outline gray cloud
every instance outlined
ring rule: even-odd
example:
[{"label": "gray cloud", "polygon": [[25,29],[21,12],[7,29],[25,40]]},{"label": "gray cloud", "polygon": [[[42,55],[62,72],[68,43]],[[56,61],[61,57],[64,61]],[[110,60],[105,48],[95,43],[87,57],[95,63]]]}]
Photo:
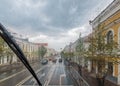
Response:
[{"label": "gray cloud", "polygon": [[95,7],[102,3],[109,2],[113,0],[107,0],[107,2],[103,0],[1,0],[0,7],[0,21],[7,26],[12,26],[18,29],[20,28],[21,32],[23,28],[25,30],[31,29],[28,31],[34,32],[32,31],[42,32],[46,34],[53,35],[51,34],[57,33],[57,34],[64,31],[71,29],[75,27],[77,27],[84,24],[85,23],[89,21],[91,13]]},{"label": "gray cloud", "polygon": [[11,29],[17,31],[18,33],[22,33],[26,35],[30,35],[32,40],[38,42],[39,39],[39,42],[48,42],[51,47],[53,47],[58,50],[62,47],[63,47],[70,42],[71,42],[75,41],[78,37],[80,32],[82,33],[82,36],[84,36],[91,32],[90,31],[91,27],[88,24],[91,19],[95,18],[96,15],[102,10],[111,2],[114,0],[1,0],[0,3],[0,22],[5,25],[8,29]]}]

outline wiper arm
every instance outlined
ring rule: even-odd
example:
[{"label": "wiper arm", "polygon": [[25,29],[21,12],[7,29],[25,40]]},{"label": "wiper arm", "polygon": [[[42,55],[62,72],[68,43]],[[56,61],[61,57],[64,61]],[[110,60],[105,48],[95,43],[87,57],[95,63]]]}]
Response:
[{"label": "wiper arm", "polygon": [[42,86],[42,85],[39,80],[37,76],[32,68],[26,58],[24,54],[18,45],[9,33],[4,27],[1,23],[0,25],[0,35],[8,45],[11,49],[17,56],[25,66],[33,76],[36,80],[39,85]]}]

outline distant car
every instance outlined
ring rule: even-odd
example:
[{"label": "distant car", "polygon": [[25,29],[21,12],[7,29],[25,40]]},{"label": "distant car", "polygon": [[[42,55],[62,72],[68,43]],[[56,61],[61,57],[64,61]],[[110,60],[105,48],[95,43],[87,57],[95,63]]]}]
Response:
[{"label": "distant car", "polygon": [[59,62],[62,62],[62,59],[60,57]]},{"label": "distant car", "polygon": [[41,62],[41,64],[45,65],[46,63],[47,65],[48,61],[47,59],[43,59]]},{"label": "distant car", "polygon": [[57,59],[53,59],[52,62],[55,63],[56,63]]},{"label": "distant car", "polygon": [[49,58],[49,62],[50,61],[53,59]]}]

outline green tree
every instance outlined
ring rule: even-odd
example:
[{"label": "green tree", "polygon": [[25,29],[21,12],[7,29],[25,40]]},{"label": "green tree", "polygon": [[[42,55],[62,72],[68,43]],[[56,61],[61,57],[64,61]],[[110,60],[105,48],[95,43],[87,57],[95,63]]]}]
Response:
[{"label": "green tree", "polygon": [[80,65],[81,62],[81,60],[82,62],[84,58],[83,57],[85,51],[83,42],[83,38],[81,37],[81,33],[80,35],[75,49],[77,51],[75,52],[74,53],[76,57],[77,55],[78,59],[79,60],[77,60]]},{"label": "green tree", "polygon": [[4,40],[0,37],[0,64],[1,62],[1,61],[4,55],[4,49],[5,51],[4,44],[5,44]]},{"label": "green tree", "polygon": [[63,59],[65,54],[64,52],[65,51],[61,51],[60,54]]},{"label": "green tree", "polygon": [[47,53],[47,49],[43,46],[41,46],[38,51],[39,57],[43,58],[46,53]]},{"label": "green tree", "polygon": [[[93,35],[93,36],[89,38],[89,43],[90,43],[88,51],[86,52],[87,56],[86,56],[90,61],[91,59],[92,64],[94,62],[96,65],[98,69],[97,77],[99,78],[103,78],[108,72],[110,70],[105,68],[106,63],[112,62],[110,63],[114,64],[117,60],[112,60],[115,59],[115,58],[117,54],[116,55],[115,50],[117,50],[117,44],[113,39],[114,36],[109,39],[107,39],[107,34],[103,34],[104,25],[98,25],[98,29],[97,27],[98,31],[93,33],[96,33],[94,34]],[[104,83],[102,83],[101,86],[104,86]],[[93,69],[93,66],[92,67]]]},{"label": "green tree", "polygon": [[[110,42],[107,41],[106,34],[102,34],[102,33],[100,30],[98,33],[89,38],[89,44],[90,42],[89,48],[87,52],[88,57],[91,59],[99,60],[104,59],[108,58],[106,57],[112,57],[110,58],[115,57],[116,57],[116,53],[115,53],[117,49],[118,45],[117,42],[115,42],[112,38]],[[101,27],[102,29],[105,27]],[[100,26],[99,27],[100,29]]]},{"label": "green tree", "polygon": [[6,49],[5,47],[5,52],[7,56],[9,64],[12,64],[13,60],[14,53],[13,52],[8,46]]},{"label": "green tree", "polygon": [[1,37],[0,38],[0,59],[4,58],[4,56],[7,56],[7,59],[10,64],[13,62],[13,57],[14,53],[12,51]]},{"label": "green tree", "polygon": [[2,38],[0,36],[0,56],[1,56],[4,50],[4,42]]},{"label": "green tree", "polygon": [[83,55],[84,50],[83,39],[81,38],[81,34],[78,40],[77,46],[76,47],[76,51],[79,55]]}]

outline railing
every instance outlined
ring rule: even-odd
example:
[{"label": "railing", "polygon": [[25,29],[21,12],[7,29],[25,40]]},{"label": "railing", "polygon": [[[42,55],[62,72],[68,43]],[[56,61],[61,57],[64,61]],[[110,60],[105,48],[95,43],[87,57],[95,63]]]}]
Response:
[{"label": "railing", "polygon": [[82,75],[81,77],[77,70],[74,70],[76,69],[71,66],[72,72],[73,77],[78,81],[76,82],[80,85],[78,86],[91,86],[83,79]]},{"label": "railing", "polygon": [[75,68],[73,68],[74,63],[73,65],[72,63],[68,61],[64,61],[64,63],[68,69],[71,75],[74,80],[76,85],[79,86],[90,86],[86,81],[78,72]]}]

